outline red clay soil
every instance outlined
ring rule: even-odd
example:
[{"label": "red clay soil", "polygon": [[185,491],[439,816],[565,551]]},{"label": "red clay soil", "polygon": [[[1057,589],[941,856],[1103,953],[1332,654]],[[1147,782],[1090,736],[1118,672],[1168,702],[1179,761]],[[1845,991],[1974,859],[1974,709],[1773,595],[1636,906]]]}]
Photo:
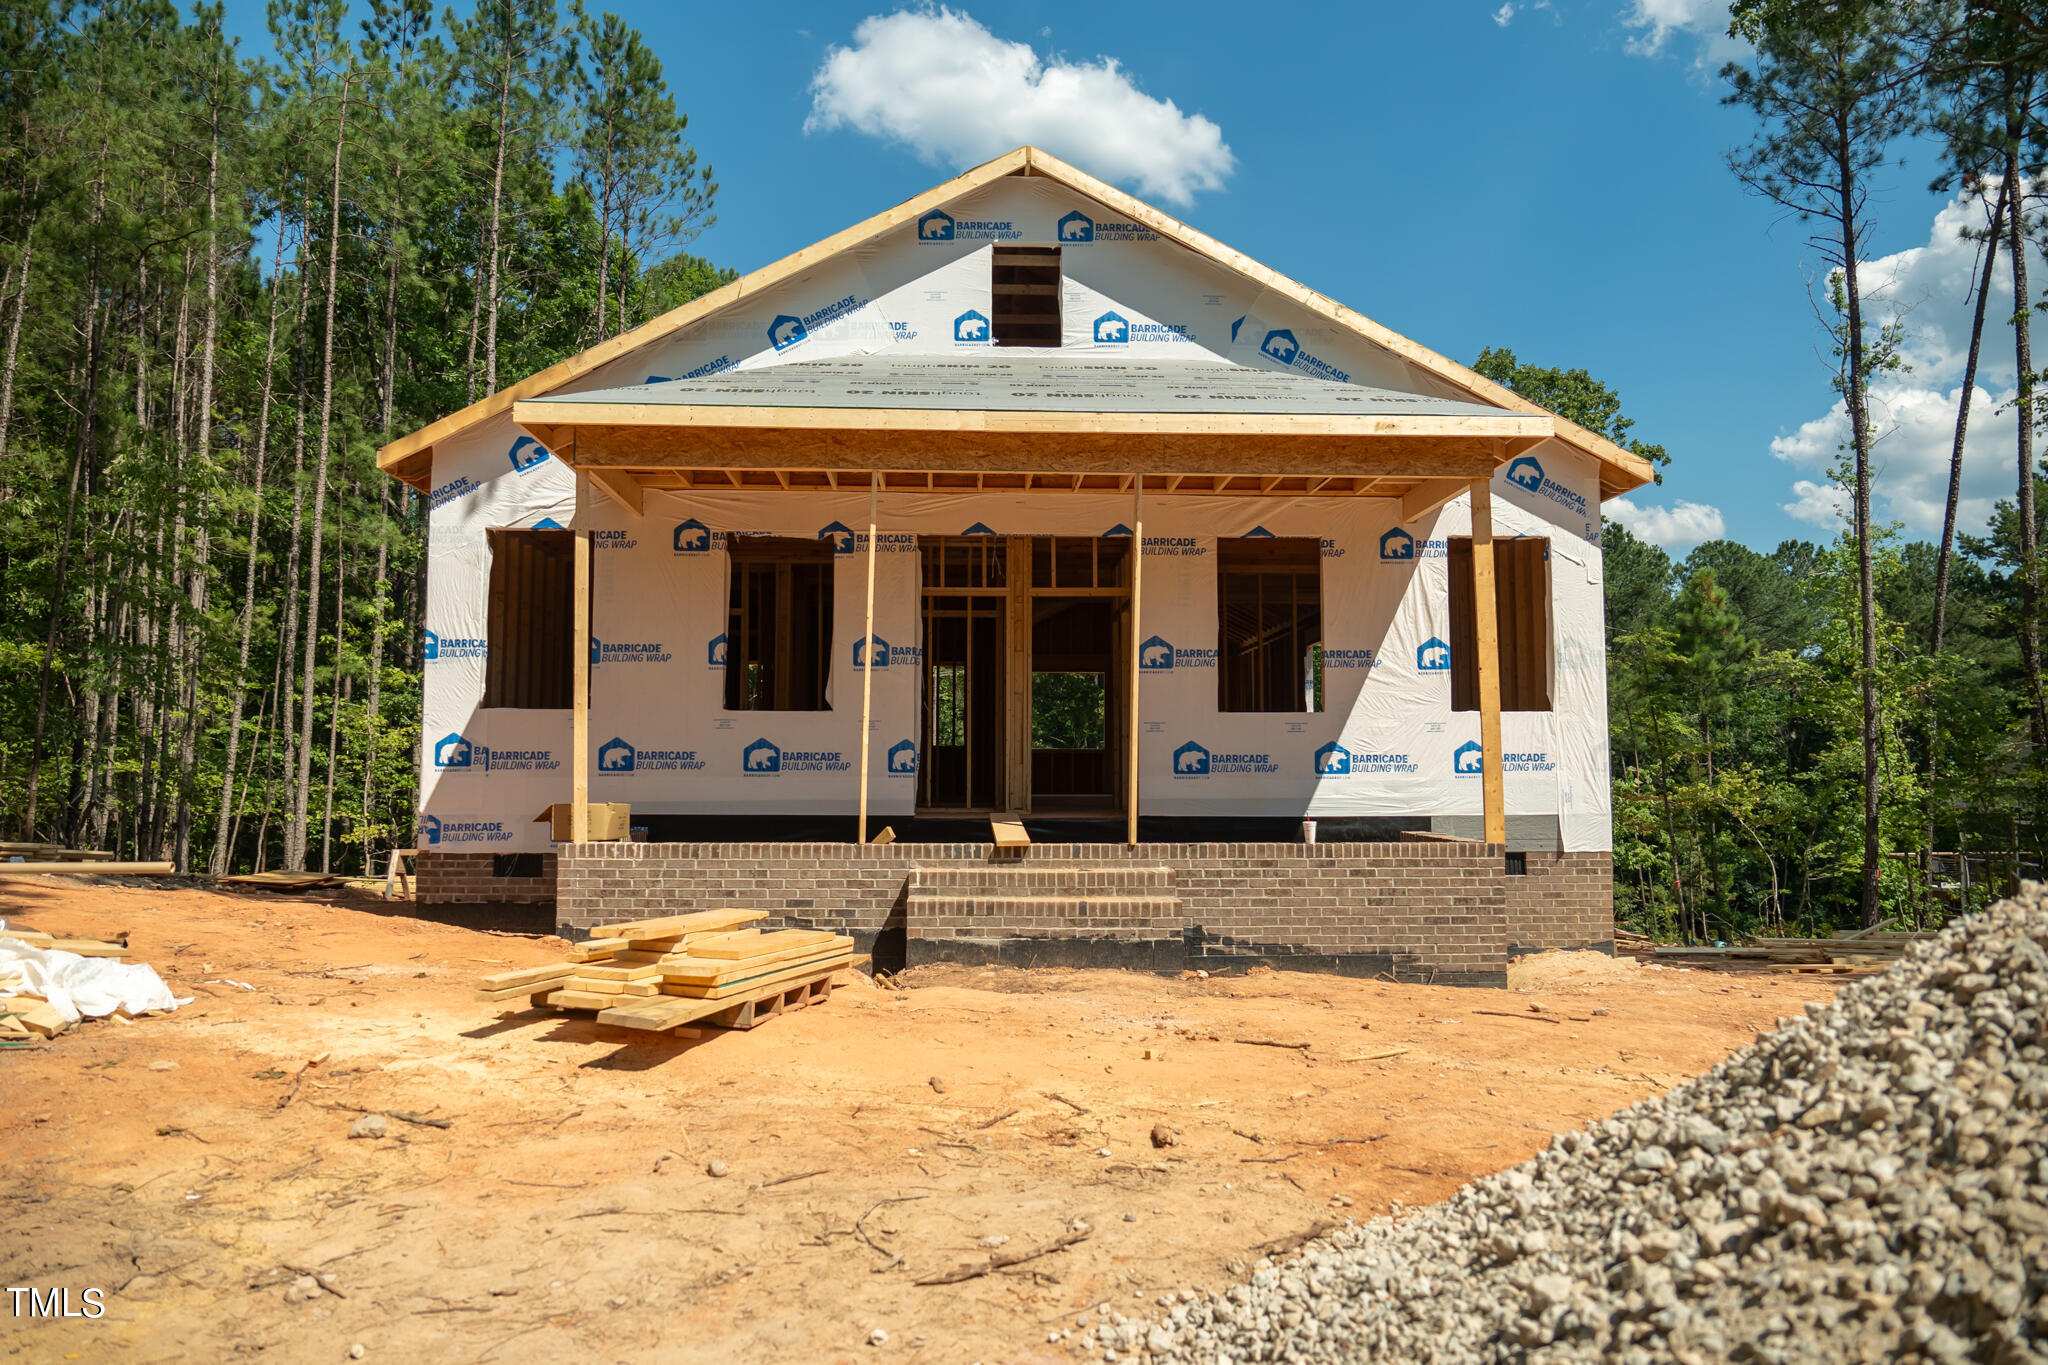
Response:
[{"label": "red clay soil", "polygon": [[[918,969],[892,990],[861,983],[754,1029],[692,1041],[628,1036],[575,1016],[471,1002],[475,977],[557,957],[560,940],[445,927],[355,893],[318,899],[51,878],[0,882],[0,917],[61,934],[130,933],[131,952],[196,1001],[171,1015],[96,1023],[0,1059],[0,1285],[103,1291],[104,1316],[46,1319],[0,1311],[0,1358],[212,1362],[259,1353],[291,1361],[483,1361],[1063,1361],[1102,1304],[1128,1312],[1166,1291],[1223,1285],[1262,1255],[1332,1223],[1442,1199],[1465,1180],[1526,1160],[1552,1136],[1670,1087],[1840,983],[1817,975],[1731,978],[1567,954],[1529,960],[1509,990],[1458,989],[1290,974],[1173,979],[1113,971]],[[1072,1246],[952,1284],[917,1282],[1048,1244],[1080,1224],[1089,1232]],[[389,1119],[386,1138],[350,1140],[349,1126],[369,1111],[404,1113],[448,1126]]]}]

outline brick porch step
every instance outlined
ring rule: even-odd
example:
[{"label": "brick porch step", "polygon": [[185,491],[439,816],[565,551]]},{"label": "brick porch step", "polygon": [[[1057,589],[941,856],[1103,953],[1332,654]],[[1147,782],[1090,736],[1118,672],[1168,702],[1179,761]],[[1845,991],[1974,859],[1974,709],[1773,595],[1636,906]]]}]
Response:
[{"label": "brick porch step", "polygon": [[1154,936],[1179,932],[1184,908],[1175,890],[1175,873],[1166,866],[1088,863],[1039,863],[1014,866],[988,865],[913,869],[908,883],[906,907],[909,931],[914,938],[1025,936],[1063,932]]}]

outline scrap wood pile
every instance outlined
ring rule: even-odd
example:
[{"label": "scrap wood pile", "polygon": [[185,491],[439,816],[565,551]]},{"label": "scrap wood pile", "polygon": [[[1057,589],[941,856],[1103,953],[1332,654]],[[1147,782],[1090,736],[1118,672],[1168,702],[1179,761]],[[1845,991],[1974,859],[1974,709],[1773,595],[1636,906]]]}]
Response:
[{"label": "scrap wood pile", "polygon": [[57,844],[0,841],[0,859],[30,862],[75,862],[114,861],[116,856],[115,852],[66,848]]},{"label": "scrap wood pile", "polygon": [[1854,974],[1876,971],[1900,959],[1911,946],[1934,939],[1935,934],[1870,930],[1843,931],[1826,938],[1761,937],[1748,944],[1717,946],[1660,945],[1640,936],[1616,931],[1616,950],[1663,964],[1719,970]]},{"label": "scrap wood pile", "polygon": [[80,937],[65,937],[0,923],[0,1046],[23,1046],[32,1036],[53,1037],[70,1029],[82,1018],[114,1015],[129,1018],[156,1010],[171,1010],[188,1001],[176,999],[156,972],[146,965],[120,961],[128,951],[125,932],[110,940]]},{"label": "scrap wood pile", "polygon": [[823,999],[829,993],[831,975],[853,963],[852,939],[825,931],[791,929],[767,932],[742,926],[767,917],[761,910],[728,909],[598,927],[593,938],[574,947],[565,961],[491,975],[480,980],[475,998],[491,1003],[524,997],[555,1008],[594,1011],[599,1023],[646,1031],[666,1031],[693,1024],[745,1029],[761,1017]]},{"label": "scrap wood pile", "polygon": [[255,889],[296,893],[309,890],[338,888],[347,884],[347,879],[337,875],[313,872],[268,871],[258,873],[224,876],[218,879],[220,884]]}]

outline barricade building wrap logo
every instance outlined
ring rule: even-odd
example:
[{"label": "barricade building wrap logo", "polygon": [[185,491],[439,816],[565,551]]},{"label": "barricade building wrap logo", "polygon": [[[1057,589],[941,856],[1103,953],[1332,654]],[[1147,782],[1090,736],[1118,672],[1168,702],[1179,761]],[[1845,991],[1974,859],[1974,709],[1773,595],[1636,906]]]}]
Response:
[{"label": "barricade building wrap logo", "polygon": [[694,518],[689,518],[675,525],[672,537],[673,551],[678,554],[695,554],[708,552],[713,546],[713,534],[705,524]]},{"label": "barricade building wrap logo", "polygon": [[1394,753],[1351,751],[1348,755],[1348,763],[1344,775],[1356,777],[1371,774],[1412,774],[1419,771],[1419,766],[1408,753]]},{"label": "barricade building wrap logo", "polygon": [[685,380],[706,377],[723,373],[734,368],[737,364],[726,353],[696,366],[680,376],[647,375],[644,382],[650,384],[673,382],[678,378]]},{"label": "barricade building wrap logo", "polygon": [[487,657],[487,641],[480,637],[443,636],[430,629],[423,632],[423,658],[425,662],[435,663],[453,659],[482,658]]},{"label": "barricade building wrap logo", "polygon": [[1179,668],[1215,668],[1219,652],[1215,649],[1192,648],[1186,649],[1177,648],[1161,636],[1153,635],[1140,644],[1140,671],[1164,672]]},{"label": "barricade building wrap logo", "polygon": [[749,775],[760,776],[799,772],[816,773],[837,773],[851,771],[852,765],[840,751],[785,751],[763,736],[745,746],[741,755],[743,772]]},{"label": "barricade building wrap logo", "polygon": [[1451,668],[1451,652],[1447,644],[1438,637],[1432,636],[1417,647],[1416,658],[1416,671],[1427,673],[1448,672]]},{"label": "barricade building wrap logo", "polygon": [[1483,772],[1483,747],[1476,741],[1468,741],[1454,749],[1452,758],[1453,774],[1458,777],[1469,777],[1480,776]]},{"label": "barricade building wrap logo", "polygon": [[743,748],[742,755],[742,770],[749,774],[773,774],[780,772],[781,752],[779,747],[763,736]]},{"label": "barricade building wrap logo", "polygon": [[503,843],[513,840],[514,831],[506,827],[504,821],[461,820],[444,820],[425,814],[420,821],[421,840],[430,847],[468,843]]},{"label": "barricade building wrap logo", "polygon": [[592,635],[590,639],[590,663],[594,666],[632,664],[660,664],[670,662],[673,656],[660,642],[646,643],[607,643]]},{"label": "barricade building wrap logo", "polygon": [[483,485],[463,474],[446,483],[432,489],[429,495],[430,509],[437,509],[471,495],[480,489]]},{"label": "barricade building wrap logo", "polygon": [[848,295],[808,314],[800,316],[788,314],[777,315],[767,327],[767,334],[773,348],[778,352],[786,350],[806,340],[809,334],[820,327],[847,317],[865,307],[868,301],[855,295]]},{"label": "barricade building wrap logo", "polygon": [[1533,456],[1524,455],[1509,463],[1504,476],[1507,482],[1526,491],[1554,502],[1575,515],[1585,518],[1588,514],[1587,500],[1580,494],[1546,475],[1539,461]]},{"label": "barricade building wrap logo", "polygon": [[855,640],[853,648],[853,667],[858,668],[867,667],[871,657],[873,669],[880,670],[890,667],[891,649],[887,641],[877,634],[865,640]]},{"label": "barricade building wrap logo", "polygon": [[1098,344],[1124,344],[1130,341],[1130,325],[1127,319],[1111,310],[1097,318],[1093,325],[1093,339]]},{"label": "barricade building wrap logo", "polygon": [[1410,561],[1416,558],[1414,536],[1397,526],[1382,534],[1379,540],[1379,557],[1384,562],[1399,562]]},{"label": "barricade building wrap logo", "polygon": [[1319,778],[1350,776],[1353,756],[1343,746],[1333,741],[1325,744],[1314,752],[1314,771]]},{"label": "barricade building wrap logo", "polygon": [[545,446],[530,436],[521,435],[511,446],[508,453],[511,468],[523,476],[549,459],[550,452]]},{"label": "barricade building wrap logo", "polygon": [[1259,348],[1262,354],[1281,365],[1307,374],[1313,377],[1340,383],[1350,383],[1350,377],[1348,373],[1324,361],[1301,347],[1290,329],[1275,329],[1267,333]]},{"label": "barricade building wrap logo", "polygon": [[624,530],[593,530],[591,534],[593,549],[600,551],[628,551],[637,547],[637,541],[632,532]]},{"label": "barricade building wrap logo", "polygon": [[628,775],[655,772],[702,771],[707,763],[696,750],[638,748],[621,737],[615,737],[599,747],[597,754],[598,772],[608,775]]},{"label": "barricade building wrap logo", "polygon": [[550,750],[499,749],[473,744],[457,731],[444,737],[432,746],[432,759],[435,770],[451,773],[474,771],[553,771],[561,766]]},{"label": "barricade building wrap logo", "polygon": [[956,219],[943,210],[935,209],[918,219],[918,241],[928,244],[960,240],[1013,241],[1022,238],[1022,230],[1011,220]]},{"label": "barricade building wrap logo", "polygon": [[914,776],[918,770],[918,752],[916,744],[907,738],[890,747],[887,752],[886,769],[890,775],[904,777]]},{"label": "barricade building wrap logo", "polygon": [[953,324],[953,336],[956,343],[987,343],[990,339],[990,324],[986,315],[974,309],[969,309],[956,317]]},{"label": "barricade building wrap logo", "polygon": [[[857,532],[837,520],[820,529],[818,539],[831,539],[836,555],[851,555],[868,550],[869,538],[867,532]],[[916,536],[911,532],[878,532],[875,537],[875,549],[879,554],[916,552]]]},{"label": "barricade building wrap logo", "polygon": [[1214,775],[1264,775],[1278,773],[1279,766],[1268,753],[1214,753],[1198,742],[1189,740],[1173,751],[1173,770],[1175,778],[1202,778]]},{"label": "barricade building wrap logo", "polygon": [[707,646],[707,668],[722,669],[727,666],[727,653],[728,637],[724,632],[712,637]]},{"label": "barricade building wrap logo", "polygon": [[1535,751],[1533,752],[1504,752],[1503,757],[1503,771],[1508,773],[1525,772],[1553,772],[1557,765],[1545,752]]},{"label": "barricade building wrap logo", "polygon": [[1320,655],[1325,669],[1371,669],[1377,664],[1377,652],[1373,649],[1350,649],[1325,647]]},{"label": "barricade building wrap logo", "polygon": [[822,528],[817,535],[820,540],[828,539],[832,541],[834,553],[838,555],[850,555],[855,551],[856,533],[842,522],[834,521]]},{"label": "barricade building wrap logo", "polygon": [[460,733],[451,733],[433,745],[433,764],[437,770],[465,770],[471,768],[474,755],[473,747]]},{"label": "barricade building wrap logo", "polygon": [[[1150,557],[1175,557],[1198,558],[1208,554],[1208,543],[1201,538],[1192,536],[1145,536],[1142,546],[1142,553]],[[1102,538],[1128,537],[1132,534],[1128,526],[1118,523],[1103,533]]]},{"label": "barricade building wrap logo", "polygon": [[1075,245],[1117,242],[1150,242],[1158,240],[1157,234],[1132,222],[1098,221],[1076,209],[1059,218],[1056,226],[1058,242]]}]

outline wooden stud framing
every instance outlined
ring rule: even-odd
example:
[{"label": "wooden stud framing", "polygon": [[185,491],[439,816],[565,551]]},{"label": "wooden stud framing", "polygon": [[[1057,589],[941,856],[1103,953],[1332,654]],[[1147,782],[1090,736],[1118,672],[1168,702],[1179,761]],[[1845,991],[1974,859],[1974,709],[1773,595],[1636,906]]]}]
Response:
[{"label": "wooden stud framing", "polygon": [[1128,733],[1126,783],[1127,793],[1127,843],[1134,848],[1138,844],[1140,715],[1140,666],[1142,633],[1140,627],[1143,549],[1143,474],[1133,477],[1133,505],[1130,602],[1128,615],[1129,657],[1129,700],[1126,727]]},{"label": "wooden stud framing", "polygon": [[1420,481],[1401,496],[1401,522],[1415,521],[1466,491],[1468,483],[1463,480],[1445,478]]},{"label": "wooden stud framing", "polygon": [[1007,711],[1004,740],[1004,790],[997,795],[997,806],[1021,815],[1031,812],[1031,718],[1033,693],[1032,656],[1034,612],[1032,539],[1014,536],[1007,541],[1006,562],[1008,605],[1005,646]]},{"label": "wooden stud framing", "polygon": [[860,650],[863,664],[858,808],[857,843],[867,843],[871,739],[872,685],[874,658],[874,604],[878,531],[878,499],[881,482],[879,475],[870,474],[869,486],[868,546],[866,560],[865,618]]},{"label": "wooden stud framing", "polygon": [[630,471],[605,468],[595,468],[587,470],[587,477],[596,488],[636,516],[644,515],[644,491],[637,479]]},{"label": "wooden stud framing", "polygon": [[1499,647],[1491,509],[1490,480],[1475,480],[1471,483],[1474,611],[1481,728],[1484,840],[1491,844],[1505,844],[1505,826]]},{"label": "wooden stud framing", "polygon": [[590,532],[582,525],[589,502],[590,479],[580,471],[576,481],[576,508],[574,538],[573,610],[572,793],[571,841],[579,845],[589,841],[589,735],[591,556]]}]

